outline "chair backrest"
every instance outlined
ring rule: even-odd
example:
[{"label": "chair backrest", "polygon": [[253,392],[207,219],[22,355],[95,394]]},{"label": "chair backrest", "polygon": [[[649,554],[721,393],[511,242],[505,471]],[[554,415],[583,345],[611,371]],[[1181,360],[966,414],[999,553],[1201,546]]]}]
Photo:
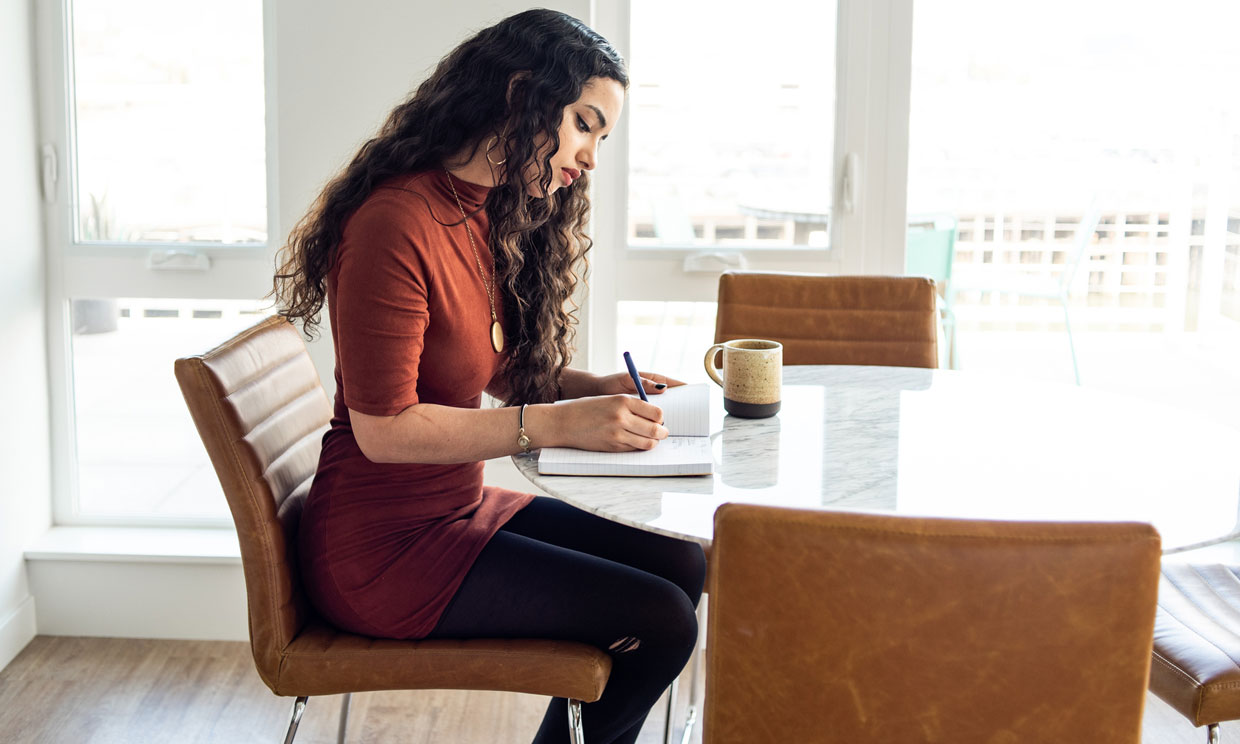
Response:
[{"label": "chair backrest", "polygon": [[304,501],[316,469],[322,438],[331,418],[331,407],[298,330],[284,318],[270,317],[206,353],[176,360],[174,370],[188,407],[223,488],[238,534],[247,592],[251,646],[259,674],[270,687],[277,678],[280,654],[312,615],[300,583],[296,552],[296,530]]},{"label": "chair backrest", "polygon": [[906,235],[905,258],[905,274],[909,276],[925,276],[934,280],[939,291],[946,296],[950,296],[950,282],[954,262],[957,222],[953,216],[939,216],[910,222]]},{"label": "chair backrest", "polygon": [[925,277],[853,276],[743,272],[723,272],[719,280],[715,343],[741,338],[761,338],[779,341],[783,346],[784,364],[844,364],[922,367],[938,367],[935,284]]},{"label": "chair backrest", "polygon": [[1038,523],[931,519],[726,504],[716,512],[710,575],[704,744],[794,741],[838,743],[911,741],[959,744],[1031,744],[1073,742],[1138,744],[1149,668],[1159,574],[1160,538],[1150,525],[1130,523]]}]

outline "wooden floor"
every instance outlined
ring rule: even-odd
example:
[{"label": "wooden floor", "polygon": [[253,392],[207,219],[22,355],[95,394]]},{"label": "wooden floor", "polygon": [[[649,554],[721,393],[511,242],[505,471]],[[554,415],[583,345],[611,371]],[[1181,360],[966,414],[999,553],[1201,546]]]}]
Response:
[{"label": "wooden floor", "polygon": [[[54,637],[39,636],[0,675],[0,742],[7,744],[119,744],[165,742],[184,744],[277,744],[282,741],[291,707],[290,699],[274,697],[256,676],[246,643]],[[521,744],[530,740],[541,718],[547,699],[519,694],[435,691],[355,694],[347,738],[350,743],[453,744]],[[1152,695],[1148,699],[1143,744],[1204,744],[1206,736]],[[311,698],[296,740],[300,744],[329,744],[335,741],[340,697]],[[662,742],[663,716],[658,706],[644,730],[639,744]],[[1224,726],[1224,740],[1240,740],[1240,726]],[[692,740],[700,742],[700,727]]]}]

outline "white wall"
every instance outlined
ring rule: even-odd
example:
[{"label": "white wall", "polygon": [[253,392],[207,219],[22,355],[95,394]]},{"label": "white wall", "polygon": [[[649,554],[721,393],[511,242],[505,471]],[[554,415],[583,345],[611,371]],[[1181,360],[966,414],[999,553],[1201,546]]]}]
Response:
[{"label": "white wall", "polygon": [[0,669],[35,635],[34,604],[29,592],[23,547],[45,531],[50,521],[50,484],[44,260],[39,203],[32,51],[31,0],[0,0],[0,109],[0,235],[0,379],[0,408],[6,419],[0,430],[0,591]]}]

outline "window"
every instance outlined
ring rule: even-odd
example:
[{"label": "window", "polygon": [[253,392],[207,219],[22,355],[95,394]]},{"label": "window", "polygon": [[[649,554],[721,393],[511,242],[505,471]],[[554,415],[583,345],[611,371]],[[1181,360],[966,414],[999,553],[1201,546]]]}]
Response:
[{"label": "window", "polygon": [[[595,183],[594,237],[588,355],[592,369],[616,369],[623,345],[645,338],[643,348],[672,349],[677,339],[710,337],[697,309],[716,300],[718,275],[726,269],[862,273],[883,271],[900,261],[904,219],[905,137],[908,43],[912,4],[838,0],[816,3],[777,0],[756,11],[753,3],[632,0],[626,3],[596,4],[596,26],[629,59],[632,79],[629,104],[602,156]],[[661,371],[692,378],[702,365],[687,363]]]},{"label": "window", "polygon": [[72,97],[78,241],[83,242],[225,243],[265,243],[266,219],[262,5],[244,0],[223,0],[202,4],[167,3],[156,0],[72,0]]},{"label": "window", "polygon": [[40,69],[44,167],[47,210],[52,366],[56,482],[55,515],[57,523],[226,524],[228,511],[171,373],[175,357],[202,352],[258,319],[271,278],[265,109],[264,4],[240,0],[191,5],[143,0],[67,0],[40,8],[37,32],[46,63]]},{"label": "window", "polygon": [[836,3],[806,3],[795,0],[775,0],[755,14],[749,2],[715,3],[707,13],[699,3],[633,0],[632,10],[628,217],[630,246],[743,246],[754,248],[802,246],[827,247],[832,190]]},{"label": "window", "polygon": [[205,351],[261,319],[267,311],[254,301],[191,299],[106,298],[72,300],[71,311],[73,373],[72,377],[78,486],[75,511],[81,519],[104,517],[199,518],[225,521],[229,516],[214,471],[204,451],[172,372],[172,359]]},{"label": "window", "polygon": [[[953,278],[959,367],[1036,376],[1072,383],[1075,361],[1082,383],[1193,408],[1234,425],[1240,418],[1240,393],[1235,384],[1240,333],[1235,261],[1240,240],[1240,104],[1226,91],[1240,73],[1240,55],[1229,35],[1240,20],[1240,7],[1203,0],[1180,3],[1172,13],[1152,15],[1119,0],[1081,4],[1062,0],[1030,6],[970,0],[917,4],[914,32],[908,195],[909,213],[946,213],[957,223]],[[1096,221],[1082,247],[1076,243],[1077,230],[1091,210]],[[1052,288],[1047,296],[1009,291],[1015,282]],[[1059,282],[1066,282],[1066,308],[1055,296]]]}]

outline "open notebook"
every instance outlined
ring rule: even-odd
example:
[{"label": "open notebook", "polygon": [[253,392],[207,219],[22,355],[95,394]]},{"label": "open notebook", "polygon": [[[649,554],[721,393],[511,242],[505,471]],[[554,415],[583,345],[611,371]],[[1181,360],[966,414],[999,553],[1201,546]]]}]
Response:
[{"label": "open notebook", "polygon": [[564,475],[643,476],[706,475],[713,473],[713,459],[711,454],[709,412],[709,389],[705,383],[668,388],[661,396],[651,396],[651,401],[664,411],[664,422],[670,435],[651,450],[614,453],[555,447],[543,448],[540,453],[538,466],[539,474]]}]

